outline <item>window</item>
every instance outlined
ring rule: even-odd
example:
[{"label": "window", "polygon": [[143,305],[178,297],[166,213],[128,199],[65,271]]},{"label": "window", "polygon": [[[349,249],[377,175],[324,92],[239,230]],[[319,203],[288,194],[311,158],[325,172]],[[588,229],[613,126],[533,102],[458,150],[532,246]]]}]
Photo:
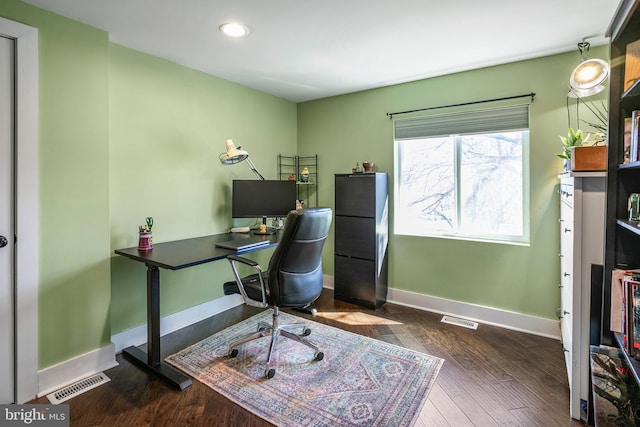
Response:
[{"label": "window", "polygon": [[529,125],[529,106],[525,105],[398,120],[394,120],[395,164],[394,229],[396,234],[453,238],[521,244],[527,244],[529,240],[528,153]]}]

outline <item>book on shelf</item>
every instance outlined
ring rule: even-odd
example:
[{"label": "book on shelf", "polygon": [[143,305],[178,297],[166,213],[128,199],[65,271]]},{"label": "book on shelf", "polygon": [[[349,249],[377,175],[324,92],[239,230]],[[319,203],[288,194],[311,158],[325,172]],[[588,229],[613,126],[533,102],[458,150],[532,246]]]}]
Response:
[{"label": "book on shelf", "polygon": [[625,350],[630,356],[635,357],[640,354],[640,271],[636,270],[625,270],[623,278],[621,309],[621,332],[623,336]]},{"label": "book on shelf", "polygon": [[[640,160],[638,151],[640,138],[639,139],[640,127],[640,110],[634,110],[629,120],[629,141],[630,139],[629,146],[630,144],[629,153],[629,162],[635,162]],[[625,124],[625,140],[626,138],[626,122]]]},{"label": "book on shelf", "polygon": [[640,356],[640,276],[637,281],[629,282],[626,290],[627,294],[625,299],[627,312],[626,325],[627,349],[630,356],[637,358]]},{"label": "book on shelf", "polygon": [[640,77],[640,40],[638,40],[628,44],[626,48],[625,62],[624,75],[624,91],[628,90]]},{"label": "book on shelf", "polygon": [[622,327],[623,309],[622,305],[623,295],[622,288],[623,290],[623,282],[625,271],[624,269],[613,269],[612,273],[611,288],[611,295],[610,302],[611,306],[610,313],[610,331],[622,334]]},{"label": "book on shelf", "polygon": [[624,119],[624,156],[623,163],[625,164],[630,163],[630,158],[631,136],[631,125],[632,121],[630,116]]}]

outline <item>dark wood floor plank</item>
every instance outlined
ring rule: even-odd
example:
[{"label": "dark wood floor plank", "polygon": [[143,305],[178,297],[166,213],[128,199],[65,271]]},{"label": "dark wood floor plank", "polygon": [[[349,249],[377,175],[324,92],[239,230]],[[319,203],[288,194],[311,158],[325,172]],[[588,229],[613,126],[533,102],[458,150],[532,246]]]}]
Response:
[{"label": "dark wood floor plank", "polygon": [[[429,413],[421,413],[419,418],[424,425],[436,425],[441,421],[437,421],[441,418],[446,421],[446,425],[456,427],[473,426],[473,423],[458,406],[455,401],[451,399],[443,389],[436,383],[430,393],[428,404],[426,405],[429,409]],[[491,424],[484,424],[488,427]]]},{"label": "dark wood floor plank", "polygon": [[[317,318],[299,312],[284,310],[295,315],[441,358],[445,360],[427,402],[414,427],[453,426],[580,426],[584,425],[570,418],[568,389],[561,344],[556,340],[482,324],[475,330],[441,323],[441,315],[388,303],[376,311],[333,299],[333,292],[326,289],[314,305],[319,311]],[[203,427],[220,426],[265,427],[271,424],[254,415],[197,381],[189,388],[181,392],[170,388],[165,383],[117,355],[118,366],[105,372],[111,379],[109,383],[88,391],[70,400],[71,426],[188,426]],[[162,337],[162,355],[165,357],[263,310],[245,306],[240,306]],[[48,403],[44,397],[31,403]]]}]

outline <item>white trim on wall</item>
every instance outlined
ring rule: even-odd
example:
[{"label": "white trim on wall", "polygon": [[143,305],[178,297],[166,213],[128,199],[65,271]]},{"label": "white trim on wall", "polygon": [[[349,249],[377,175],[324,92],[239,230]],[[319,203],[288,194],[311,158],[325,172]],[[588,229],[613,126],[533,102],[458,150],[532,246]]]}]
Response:
[{"label": "white trim on wall", "polygon": [[[163,336],[170,333],[215,315],[244,303],[240,294],[234,294],[221,297],[161,318],[160,321],[160,335]],[[145,324],[132,328],[111,336],[111,340],[115,347],[115,352],[120,353],[125,348],[131,346],[137,346],[147,342],[147,327],[145,322]]]},{"label": "white trim on wall", "polygon": [[[560,340],[560,327],[558,321],[482,306],[461,302],[390,288],[388,292],[388,302],[431,312],[457,317],[504,328]],[[117,365],[114,356],[128,346],[139,346],[147,341],[146,323],[111,336],[112,344],[108,346],[80,356],[43,370],[39,373],[40,389],[37,395],[42,396],[59,389],[80,379]],[[229,309],[243,304],[242,296],[238,295],[227,295],[161,318],[161,336],[165,335]],[[334,276],[323,275],[323,286],[328,289],[334,289]]]},{"label": "white trim on wall", "polygon": [[41,397],[67,386],[75,382],[119,365],[115,360],[114,344],[109,344],[107,346],[97,349],[55,365],[46,368],[38,373],[38,378],[39,388],[37,396]]},{"label": "white trim on wall", "polygon": [[[472,304],[440,298],[422,294],[389,288],[387,302],[445,315],[449,315],[481,323],[560,340],[560,326],[558,321]],[[242,296],[238,295],[228,295],[161,318],[161,336],[165,335],[239,305],[243,304]],[[47,369],[41,373],[41,385],[47,385],[46,390],[41,390],[38,394],[43,395],[52,390],[56,390],[74,381],[78,375],[75,365],[82,358],[91,357],[86,355]],[[113,352],[118,353],[128,346],[137,346],[146,342],[147,338],[146,323],[111,336]],[[334,276],[323,275],[323,286],[328,289],[334,289]],[[97,369],[93,372],[83,373],[84,377],[101,371]]]},{"label": "white trim on wall", "polygon": [[32,399],[37,395],[38,383],[37,369],[38,365],[38,321],[39,247],[38,238],[39,234],[38,155],[38,29],[0,17],[0,34],[16,40],[16,153],[16,277],[16,390],[15,395],[16,403],[22,403]]},{"label": "white trim on wall", "polygon": [[[38,373],[38,380],[39,388],[37,392],[38,398],[60,389],[77,381],[114,367],[118,365],[115,357],[117,353],[121,353],[123,348],[141,345],[147,341],[147,331],[146,324],[144,324],[116,334],[111,337],[112,343],[104,347],[73,358],[44,369]],[[165,335],[234,307],[243,304],[242,296],[238,295],[229,295],[207,302],[161,318],[161,336]]]},{"label": "white trim on wall", "polygon": [[481,323],[560,340],[560,326],[559,321],[483,306],[415,293],[389,288],[388,301],[397,304],[446,315],[449,315]]},{"label": "white trim on wall", "polygon": [[[560,325],[559,321],[483,306],[436,297],[412,292],[389,288],[387,298],[388,302],[440,314],[453,316],[481,323],[560,340]],[[333,276],[324,276],[324,287],[333,289]]]}]

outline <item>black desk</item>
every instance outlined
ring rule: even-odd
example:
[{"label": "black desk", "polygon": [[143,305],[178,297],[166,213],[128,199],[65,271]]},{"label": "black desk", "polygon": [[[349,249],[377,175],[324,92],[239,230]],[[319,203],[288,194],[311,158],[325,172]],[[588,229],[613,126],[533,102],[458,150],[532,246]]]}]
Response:
[{"label": "black desk", "polygon": [[[138,365],[153,372],[160,377],[179,389],[183,390],[192,384],[191,378],[185,375],[161,361],[160,342],[160,268],[178,270],[222,259],[237,252],[216,247],[214,243],[235,239],[255,237],[253,234],[226,233],[163,243],[153,244],[153,249],[148,251],[139,251],[136,247],[116,250],[115,253],[143,263],[147,266],[147,322],[148,348],[147,353],[134,346],[123,349],[123,354]],[[241,252],[243,254],[276,246],[281,233],[261,237],[271,243],[254,249]]]}]

